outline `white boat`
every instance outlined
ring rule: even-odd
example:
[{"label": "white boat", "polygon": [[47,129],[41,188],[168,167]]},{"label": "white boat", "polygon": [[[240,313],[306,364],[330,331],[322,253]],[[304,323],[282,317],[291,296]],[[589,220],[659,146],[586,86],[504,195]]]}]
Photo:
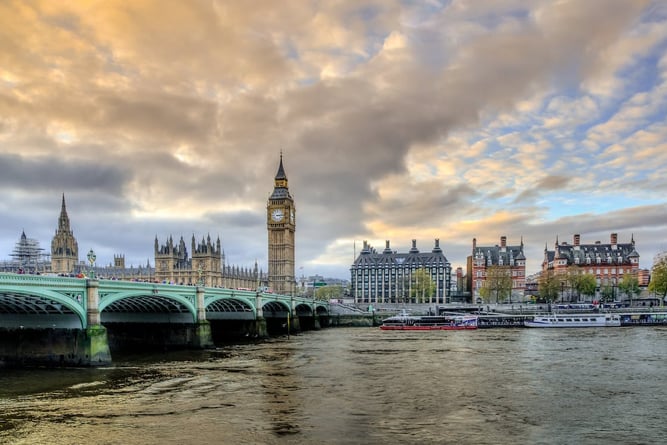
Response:
[{"label": "white boat", "polygon": [[585,313],[579,314],[555,314],[535,315],[532,320],[525,320],[524,325],[528,327],[543,328],[561,328],[584,327],[616,327],[621,326],[620,315],[608,313],[603,314]]}]

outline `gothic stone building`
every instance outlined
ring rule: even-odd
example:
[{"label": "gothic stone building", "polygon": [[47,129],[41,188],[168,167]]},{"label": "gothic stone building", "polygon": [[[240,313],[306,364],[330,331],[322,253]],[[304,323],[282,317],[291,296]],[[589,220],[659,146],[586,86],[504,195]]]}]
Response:
[{"label": "gothic stone building", "polygon": [[526,259],[524,253],[524,247],[523,240],[517,245],[507,245],[507,236],[501,236],[500,241],[500,245],[488,246],[478,246],[476,238],[473,238],[472,245],[472,254],[469,258],[467,264],[468,269],[467,274],[470,280],[470,286],[473,297],[478,298],[480,289],[484,286],[487,276],[487,269],[492,266],[505,266],[509,268],[512,280],[512,294],[523,294],[526,286]]},{"label": "gothic stone building", "polygon": [[599,240],[592,244],[581,244],[579,234],[575,234],[571,245],[566,242],[559,242],[557,237],[553,251],[549,251],[545,245],[542,273],[552,270],[557,274],[564,273],[572,266],[577,267],[581,273],[595,275],[598,286],[616,286],[627,274],[637,274],[639,270],[639,255],[636,250],[633,235],[629,243],[618,243],[617,233],[611,233],[609,244],[602,244]]},{"label": "gothic stone building", "polygon": [[171,235],[164,245],[160,245],[156,236],[154,248],[155,260],[155,280],[159,282],[165,282],[188,285],[202,285],[210,287],[217,287],[250,289],[254,290],[266,284],[266,277],[259,271],[256,261],[253,269],[225,265],[225,257],[219,237],[214,244],[209,236],[197,243],[194,234],[191,240],[191,249],[189,253],[182,236],[176,245]]},{"label": "gothic stone building", "polygon": [[73,273],[78,266],[78,244],[74,236],[70,226],[70,222],[66,208],[65,197],[63,193],[62,199],[61,210],[58,221],[58,226],[54,237],[51,244],[51,272],[59,274],[66,274]]},{"label": "gothic stone building", "polygon": [[434,247],[431,252],[420,253],[416,245],[416,240],[412,240],[412,247],[408,253],[397,253],[390,248],[390,242],[386,240],[386,246],[383,252],[379,253],[365,241],[362,250],[351,268],[351,290],[356,303],[392,303],[407,302],[412,294],[412,276],[418,269],[424,269],[430,276],[436,287],[434,294],[429,298],[428,303],[447,303],[451,277],[451,265],[445,256],[436,238]]}]

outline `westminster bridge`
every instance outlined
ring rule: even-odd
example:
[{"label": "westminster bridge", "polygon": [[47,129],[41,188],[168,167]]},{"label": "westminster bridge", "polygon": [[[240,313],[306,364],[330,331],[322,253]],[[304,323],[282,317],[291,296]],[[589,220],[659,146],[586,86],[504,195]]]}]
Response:
[{"label": "westminster bridge", "polygon": [[141,347],[150,348],[189,347],[202,348],[211,347],[218,341],[241,337],[266,337],[272,334],[287,334],[328,325],[330,310],[329,303],[303,297],[282,295],[244,290],[139,282],[0,273],[0,365],[18,363],[77,365],[103,365],[111,363],[111,350],[117,347]]}]

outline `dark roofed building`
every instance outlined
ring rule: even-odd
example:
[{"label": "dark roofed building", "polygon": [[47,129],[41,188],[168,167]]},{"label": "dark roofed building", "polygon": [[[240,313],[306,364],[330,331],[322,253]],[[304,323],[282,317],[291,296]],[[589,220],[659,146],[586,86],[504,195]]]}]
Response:
[{"label": "dark roofed building", "polygon": [[500,245],[486,246],[478,246],[476,238],[473,239],[472,246],[472,257],[468,262],[471,291],[474,298],[479,297],[479,291],[484,285],[487,275],[487,269],[492,266],[503,266],[508,268],[512,281],[512,293],[519,297],[523,295],[526,284],[526,258],[524,254],[523,238],[519,245],[507,245],[507,236],[501,236],[500,241]]},{"label": "dark roofed building", "polygon": [[616,233],[611,233],[609,244],[604,244],[599,241],[590,244],[581,244],[581,238],[579,234],[574,235],[572,244],[565,242],[559,242],[557,237],[553,251],[549,251],[545,245],[542,271],[552,270],[556,273],[564,273],[572,266],[579,267],[582,273],[595,275],[598,287],[605,286],[615,286],[622,280],[625,275],[638,273],[640,256],[635,248],[634,235],[628,243],[618,243],[618,237]]},{"label": "dark roofed building", "polygon": [[416,240],[412,240],[412,246],[408,253],[399,253],[391,249],[388,239],[385,248],[380,254],[365,241],[361,252],[351,267],[351,287],[353,296],[356,303],[390,303],[409,302],[412,294],[413,276],[417,270],[424,269],[430,276],[435,285],[435,291],[428,299],[427,303],[448,303],[448,292],[450,287],[451,273],[451,265],[445,256],[436,238],[433,249],[429,252],[421,253],[416,245]]}]

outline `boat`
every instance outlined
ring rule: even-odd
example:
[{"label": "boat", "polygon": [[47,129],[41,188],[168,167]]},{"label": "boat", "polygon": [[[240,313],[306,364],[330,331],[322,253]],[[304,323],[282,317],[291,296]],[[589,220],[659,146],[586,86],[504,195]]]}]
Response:
[{"label": "boat", "polygon": [[380,328],[383,330],[403,330],[418,331],[441,330],[470,330],[477,329],[478,325],[478,317],[471,315],[450,315],[428,316],[413,316],[402,310],[400,314],[384,319]]},{"label": "boat", "polygon": [[608,313],[602,314],[586,313],[554,314],[535,315],[532,320],[525,320],[523,324],[527,327],[540,328],[562,328],[585,327],[616,327],[621,326],[620,315]]}]

